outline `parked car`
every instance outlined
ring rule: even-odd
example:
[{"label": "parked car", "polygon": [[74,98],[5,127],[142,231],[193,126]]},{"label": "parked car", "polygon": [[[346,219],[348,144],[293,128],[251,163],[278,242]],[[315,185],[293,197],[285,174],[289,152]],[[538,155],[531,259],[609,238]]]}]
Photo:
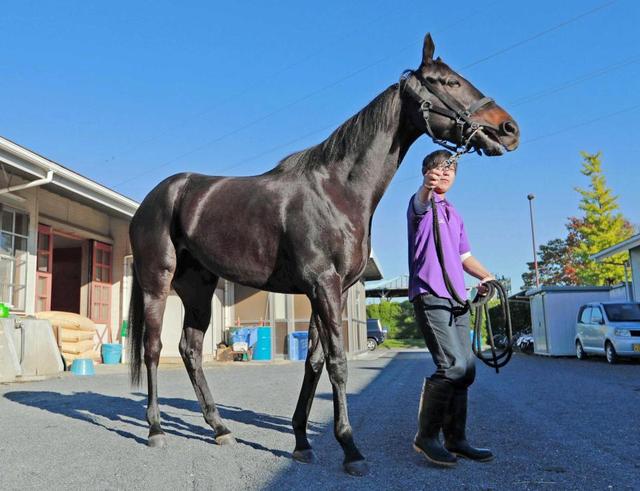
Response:
[{"label": "parked car", "polygon": [[577,359],[583,359],[589,354],[604,355],[610,364],[616,363],[619,357],[640,357],[640,303],[630,302],[594,302],[581,306],[578,312],[575,343]]},{"label": "parked car", "polygon": [[383,343],[386,338],[387,330],[388,329],[384,329],[379,319],[367,319],[367,347],[369,351],[374,351],[379,344]]}]

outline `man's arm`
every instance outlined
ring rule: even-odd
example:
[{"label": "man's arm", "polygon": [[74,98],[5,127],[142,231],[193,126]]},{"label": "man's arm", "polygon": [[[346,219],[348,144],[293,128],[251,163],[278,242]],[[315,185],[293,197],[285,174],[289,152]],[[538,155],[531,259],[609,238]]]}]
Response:
[{"label": "man's arm", "polygon": [[429,202],[433,194],[433,191],[442,177],[442,170],[435,168],[428,171],[423,178],[423,183],[415,194],[414,205],[414,211],[418,214],[424,214],[429,206]]},{"label": "man's arm", "polygon": [[463,260],[463,268],[465,272],[484,282],[495,278],[474,256],[470,255]]}]

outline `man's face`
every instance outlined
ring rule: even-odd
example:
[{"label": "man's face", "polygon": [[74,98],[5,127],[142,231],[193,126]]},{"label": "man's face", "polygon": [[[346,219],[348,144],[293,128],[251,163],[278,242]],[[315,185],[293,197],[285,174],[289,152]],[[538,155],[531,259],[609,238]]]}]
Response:
[{"label": "man's face", "polygon": [[442,176],[438,184],[435,189],[436,193],[441,194],[445,194],[450,189],[453,184],[455,180],[456,174],[456,167],[452,165],[453,166],[446,166],[443,164],[441,164],[436,168],[441,172]]}]

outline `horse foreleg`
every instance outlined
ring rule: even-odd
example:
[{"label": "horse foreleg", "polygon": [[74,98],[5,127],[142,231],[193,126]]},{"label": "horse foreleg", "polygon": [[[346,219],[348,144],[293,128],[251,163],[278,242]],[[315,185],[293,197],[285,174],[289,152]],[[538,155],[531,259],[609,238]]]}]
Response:
[{"label": "horse foreleg", "polygon": [[333,390],[334,418],[334,432],[337,440],[343,449],[345,456],[343,463],[345,471],[351,475],[362,476],[368,474],[368,467],[363,456],[355,445],[352,429],[349,420],[346,393],[347,371],[347,365],[342,336],[342,283],[339,275],[334,272],[327,272],[319,277],[312,300],[312,305],[317,312],[320,320],[319,333],[323,347],[327,369]]},{"label": "horse foreleg", "polygon": [[314,462],[316,458],[307,437],[307,426],[310,412],[317,385],[323,369],[324,363],[324,355],[318,332],[316,315],[312,314],[309,327],[309,349],[306,357],[304,378],[297,405],[292,420],[292,424],[296,440],[296,445],[293,454],[294,459],[303,463],[309,463]]}]

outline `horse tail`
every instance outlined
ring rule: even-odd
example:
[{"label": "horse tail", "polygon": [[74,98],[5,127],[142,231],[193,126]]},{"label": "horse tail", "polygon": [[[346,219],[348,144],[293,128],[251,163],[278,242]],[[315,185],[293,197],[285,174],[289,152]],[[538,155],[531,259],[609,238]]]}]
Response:
[{"label": "horse tail", "polygon": [[143,344],[145,331],[144,310],[144,299],[142,289],[138,280],[134,263],[132,279],[133,277],[131,296],[129,309],[128,332],[130,367],[130,374],[131,384],[136,387],[140,385]]}]

